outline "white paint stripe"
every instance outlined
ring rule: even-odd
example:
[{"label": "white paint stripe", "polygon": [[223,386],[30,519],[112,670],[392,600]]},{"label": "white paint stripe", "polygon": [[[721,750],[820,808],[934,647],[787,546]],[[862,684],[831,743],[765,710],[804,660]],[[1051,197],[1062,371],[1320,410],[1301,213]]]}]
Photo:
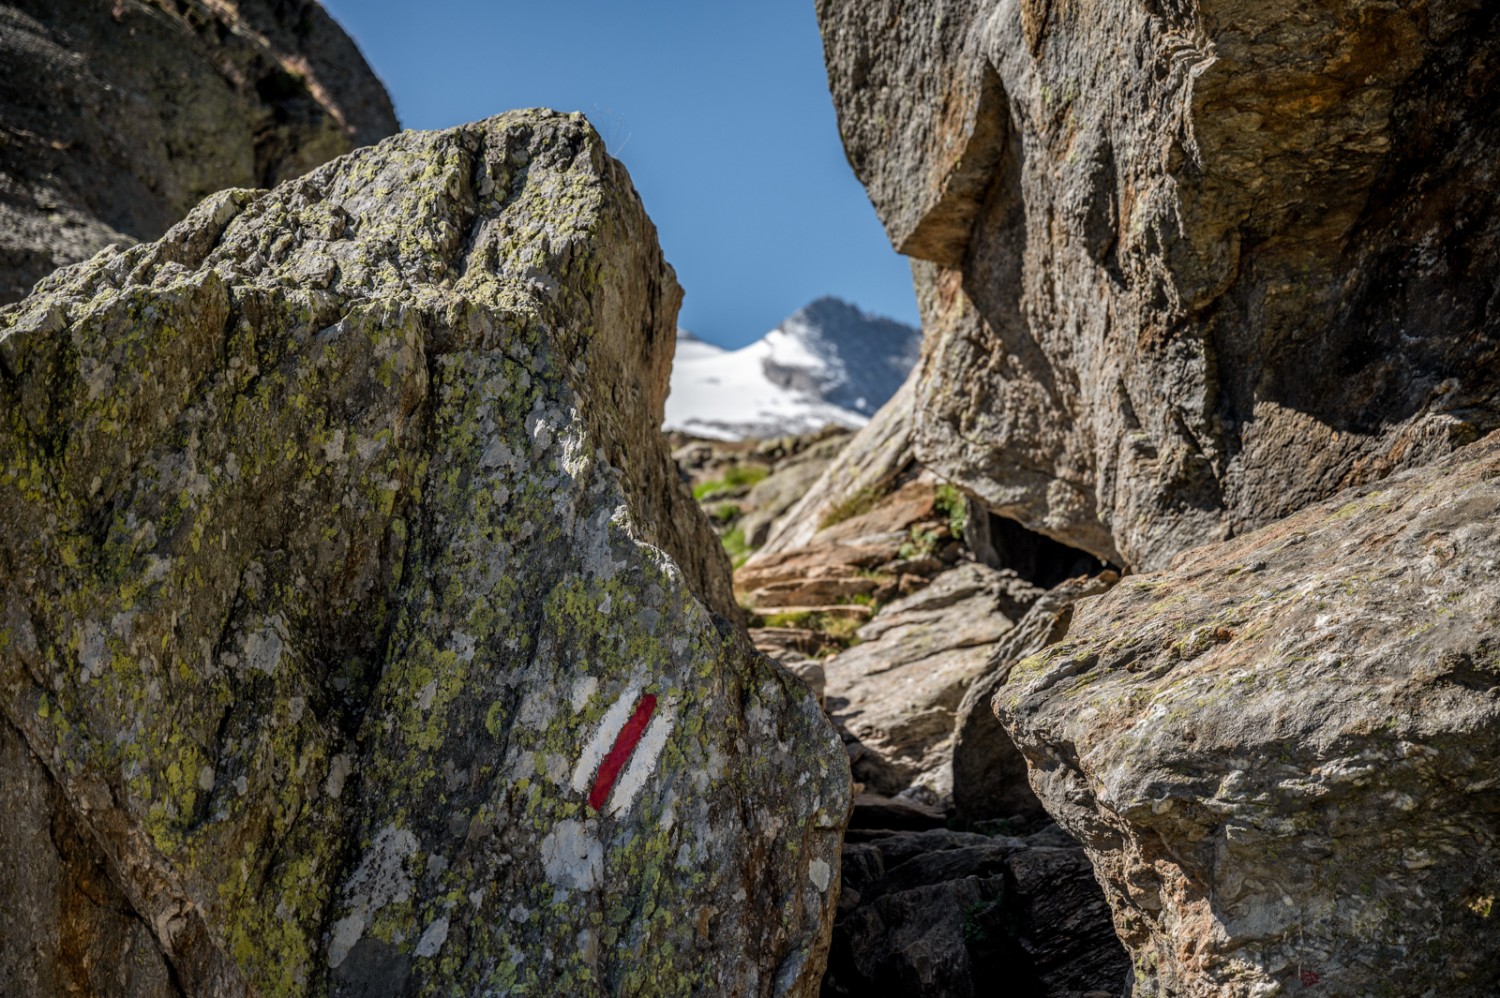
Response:
[{"label": "white paint stripe", "polygon": [[658,701],[655,713],[624,772],[617,781],[607,806],[611,815],[628,810],[654,771],[659,757],[665,746],[675,722],[675,709],[669,701]]},{"label": "white paint stripe", "polygon": [[601,762],[612,747],[618,734],[633,713],[639,697],[638,687],[625,690],[605,714],[594,734],[579,758],[572,775],[571,785],[578,794],[588,792]]}]

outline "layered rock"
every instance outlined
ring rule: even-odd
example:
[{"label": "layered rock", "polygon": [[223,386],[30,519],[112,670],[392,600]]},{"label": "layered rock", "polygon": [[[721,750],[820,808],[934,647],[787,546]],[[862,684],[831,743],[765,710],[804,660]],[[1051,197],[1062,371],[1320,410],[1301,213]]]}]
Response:
[{"label": "layered rock", "polygon": [[16,816],[0,875],[3,977],[23,995],[85,985],[120,994],[381,994],[447,992],[810,994],[816,987],[835,897],[849,782],[840,743],[809,692],[758,654],[720,614],[732,612],[723,553],[677,479],[659,432],[680,292],[626,174],[580,117],[524,111],[443,133],[406,133],[267,192],[229,191],[207,200],[164,238],[57,272],[0,319],[0,671],[5,802]]},{"label": "layered rock", "polygon": [[1500,989],[1500,934],[1494,930],[1500,886],[1500,784],[1494,768],[1500,749],[1500,434],[1493,434],[1440,462],[1350,491],[1238,539],[1189,552],[1161,575],[1128,577],[1104,596],[1080,603],[1064,640],[1016,666],[995,701],[1008,730],[1027,757],[1034,787],[1050,812],[1084,843],[1107,891],[1118,930],[1140,971],[1136,994],[1214,998],[1291,993],[1483,996]]},{"label": "layered rock", "polygon": [[883,794],[897,794],[919,785],[924,798],[943,804],[953,789],[951,765],[956,712],[970,685],[985,672],[992,646],[1018,622],[1041,592],[1012,574],[967,562],[944,573],[916,593],[890,603],[856,632],[860,642],[824,663],[829,714],[858,744],[851,766],[856,780]]},{"label": "layered rock", "polygon": [[289,179],[355,147],[382,139],[398,128],[389,98],[354,45],[315,0],[119,0],[9,0],[0,11],[0,182],[0,304],[17,301],[42,277],[64,264],[84,259],[106,246],[157,238],[205,197],[224,188],[268,186]]},{"label": "layered rock", "polygon": [[1493,262],[1500,254],[1500,213],[1494,210],[1500,147],[1500,105],[1488,100],[1500,54],[1497,12],[1473,0],[1392,6],[1380,0],[1327,5],[1023,0],[818,0],[830,81],[846,150],[897,247],[914,258],[927,342],[915,392],[912,439],[917,458],[1004,514],[1116,564],[1155,569],[1188,546],[1241,533],[1349,487],[1434,459],[1500,425],[1500,319]]},{"label": "layered rock", "polygon": [[797,551],[809,546],[813,538],[837,512],[872,507],[876,499],[890,492],[903,476],[912,473],[911,420],[917,370],[913,371],[895,394],[830,462],[802,496],[770,525],[763,546],[750,561],[757,564],[769,556]]}]

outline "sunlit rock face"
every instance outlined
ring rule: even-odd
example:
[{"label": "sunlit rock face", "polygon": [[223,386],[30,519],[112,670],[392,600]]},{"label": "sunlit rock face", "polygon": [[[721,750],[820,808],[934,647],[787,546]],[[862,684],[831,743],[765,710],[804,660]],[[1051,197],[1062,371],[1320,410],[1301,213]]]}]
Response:
[{"label": "sunlit rock face", "polygon": [[659,433],[680,292],[626,174],[581,117],[530,110],[443,132],[404,133],[267,192],[228,191],[208,199],[162,239],[59,271],[0,317],[0,667],[4,798],[14,819],[0,876],[0,976],[27,993],[57,993],[82,981],[108,994],[306,994],[656,993],[813,994],[827,948],[849,792],[844,749],[807,689],[755,653],[734,624],[725,555],[675,473]]},{"label": "sunlit rock face", "polygon": [[1490,996],[1500,987],[1500,846],[1500,779],[1500,433],[1435,464],[1345,493],[1243,537],[1192,551],[1163,573],[1125,578],[1107,594],[1082,601],[1063,641],[1015,666],[994,700],[1002,720],[1028,761],[1033,786],[1048,810],[1086,846],[1137,966],[1136,995],[1235,998],[1277,994]]},{"label": "sunlit rock face", "polygon": [[314,0],[7,0],[0,10],[0,223],[0,304],[17,301],[54,268],[89,257],[105,246],[158,238],[204,197],[227,187],[270,187],[397,130],[396,118],[385,90],[351,40]]},{"label": "sunlit rock face", "polygon": [[895,245],[914,258],[927,342],[913,410],[916,456],[1002,513],[1117,564],[1155,569],[1186,547],[1244,532],[1339,491],[1436,458],[1500,425],[1500,331],[1494,274],[1500,246],[1496,172],[1500,157],[1500,105],[1486,100],[1500,44],[1495,11],[1474,0],[1396,5],[1374,0],[1329,5],[1113,0],[819,0],[830,81],[845,147]]}]

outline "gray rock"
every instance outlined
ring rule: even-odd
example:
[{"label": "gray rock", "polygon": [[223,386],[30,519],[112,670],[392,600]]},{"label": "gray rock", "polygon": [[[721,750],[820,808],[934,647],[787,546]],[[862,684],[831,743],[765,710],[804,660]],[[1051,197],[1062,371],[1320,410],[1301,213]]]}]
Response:
[{"label": "gray rock", "polygon": [[1163,567],[1178,551],[1258,527],[1343,489],[1430,461],[1500,425],[1499,216],[1492,177],[1500,160],[1500,106],[1480,99],[1500,50],[1495,10],[1474,0],[1395,6],[1380,0],[1325,5],[1034,0],[818,0],[829,77],[846,151],[896,246],[914,258],[926,343],[914,390],[911,443],[921,463],[1033,529],[1135,570]]},{"label": "gray rock", "polygon": [[1005,731],[991,706],[995,695],[1007,680],[1013,664],[1060,640],[1067,633],[1076,600],[1107,591],[1119,578],[1110,571],[1099,576],[1069,580],[1039,596],[1013,628],[1003,634],[990,649],[984,674],[969,686],[957,710],[952,749],[952,799],[958,815],[969,822],[999,818],[1033,820],[1045,816],[1045,811],[1028,784],[1026,761]]},{"label": "gray rock", "polygon": [[753,487],[746,498],[746,511],[738,522],[750,547],[760,547],[766,542],[774,522],[805,496],[824,471],[850,440],[848,433],[840,432],[828,435],[776,464],[771,474]]},{"label": "gray rock", "polygon": [[[210,198],[159,242],[104,253],[49,277],[0,317],[0,698],[5,798],[19,813],[0,878],[7,972],[41,995],[65,978],[80,937],[101,960],[142,961],[114,994],[159,994],[164,964],[172,989],[211,995],[587,992],[809,994],[817,987],[837,893],[839,841],[850,800],[841,743],[805,687],[758,654],[725,618],[729,576],[721,550],[674,472],[659,430],[680,292],[627,175],[580,116],[528,110],[444,132],[404,133],[267,192],[231,191]],[[77,858],[65,854],[47,823],[79,828]]]},{"label": "gray rock", "polygon": [[1318,989],[1320,994],[1490,996],[1500,990],[1500,934],[1494,930],[1500,886],[1500,791],[1495,768],[1500,748],[1500,433],[1432,465],[1353,490],[1242,537],[1185,554],[1165,573],[1128,577],[1107,594],[1079,604],[1065,639],[1014,667],[995,704],[1031,767],[1033,785],[1050,812],[1083,842],[1105,887],[1119,930],[1142,974],[1136,995],[1235,998]]},{"label": "gray rock", "polygon": [[916,369],[896,393],[831,461],[804,495],[771,525],[764,545],[746,564],[754,566],[775,555],[784,555],[807,547],[834,511],[862,505],[867,498],[872,502],[892,490],[900,476],[913,468],[910,429]]},{"label": "gray rock", "polygon": [[85,259],[106,246],[157,238],[206,196],[224,188],[271,186],[398,129],[389,98],[353,43],[314,0],[10,0],[0,8],[0,182],[0,305],[18,300],[41,278],[63,264]]}]

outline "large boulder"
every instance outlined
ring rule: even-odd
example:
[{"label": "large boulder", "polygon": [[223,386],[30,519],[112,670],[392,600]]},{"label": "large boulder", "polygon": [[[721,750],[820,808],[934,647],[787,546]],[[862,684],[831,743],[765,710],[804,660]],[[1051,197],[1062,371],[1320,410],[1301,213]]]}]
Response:
[{"label": "large boulder", "polygon": [[659,431],[680,292],[626,174],[581,117],[530,110],[443,132],[401,134],[269,191],[216,194],[160,240],[60,270],[0,317],[0,757],[10,830],[0,873],[0,979],[23,996],[91,985],[113,994],[510,993],[812,994],[831,926],[850,786],[841,743],[806,688],[754,651],[732,623],[726,559],[673,469]]},{"label": "large boulder", "polygon": [[397,123],[389,98],[355,46],[315,0],[7,0],[0,10],[0,207],[0,305],[18,300],[41,278],[61,265],[85,259],[105,246],[157,238],[206,196],[224,188],[270,186],[395,132]]},{"label": "large boulder", "polygon": [[1291,993],[1491,996],[1500,992],[1500,845],[1500,485],[1500,432],[1429,467],[1355,489],[1242,537],[1187,553],[1165,573],[1128,577],[1107,594],[1080,603],[1064,640],[1015,666],[995,701],[1007,729],[1026,756],[1035,790],[1047,807],[1087,848],[1114,910],[1115,925],[1141,971],[1136,995],[1236,998]]},{"label": "large boulder", "polygon": [[846,151],[897,248],[914,257],[927,342],[913,400],[912,444],[918,460],[1004,514],[1113,563],[1150,570],[1190,546],[1244,532],[1339,491],[1436,458],[1500,425],[1500,209],[1500,103],[1490,99],[1500,58],[1500,9],[1472,0],[1396,4],[1373,0],[1318,5],[1232,0],[818,0],[829,77]]}]

